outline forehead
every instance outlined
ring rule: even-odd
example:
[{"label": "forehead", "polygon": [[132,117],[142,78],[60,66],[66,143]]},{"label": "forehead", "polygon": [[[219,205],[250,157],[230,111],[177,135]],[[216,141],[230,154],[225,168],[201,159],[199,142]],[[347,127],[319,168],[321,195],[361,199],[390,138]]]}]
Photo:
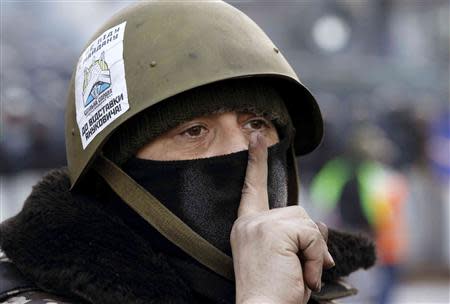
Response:
[{"label": "forehead", "polygon": [[269,114],[254,110],[235,110],[223,109],[223,108],[211,112],[209,113],[205,113],[192,118],[192,119],[201,118],[214,118],[226,116],[235,116],[239,118],[244,117],[250,117],[259,116],[270,117],[270,115]]},{"label": "forehead", "polygon": [[253,112],[249,111],[233,111],[228,110],[224,111],[217,111],[194,116],[179,122],[178,124],[168,129],[167,131],[173,131],[184,127],[189,124],[195,124],[195,122],[215,123],[220,124],[241,124],[249,122],[253,119],[253,120],[264,119],[265,123],[270,125],[279,129],[281,125],[272,116],[262,113]]}]

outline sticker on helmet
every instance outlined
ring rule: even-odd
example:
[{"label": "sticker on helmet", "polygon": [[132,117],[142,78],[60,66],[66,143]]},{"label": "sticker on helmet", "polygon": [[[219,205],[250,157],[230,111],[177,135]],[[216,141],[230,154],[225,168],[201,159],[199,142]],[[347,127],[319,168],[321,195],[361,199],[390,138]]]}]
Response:
[{"label": "sticker on helmet", "polygon": [[126,81],[123,56],[123,41],[126,23],[126,21],[106,31],[96,38],[86,49],[79,58],[75,78],[75,98],[77,122],[80,132],[83,149],[85,149],[94,138],[105,128],[129,109]]}]

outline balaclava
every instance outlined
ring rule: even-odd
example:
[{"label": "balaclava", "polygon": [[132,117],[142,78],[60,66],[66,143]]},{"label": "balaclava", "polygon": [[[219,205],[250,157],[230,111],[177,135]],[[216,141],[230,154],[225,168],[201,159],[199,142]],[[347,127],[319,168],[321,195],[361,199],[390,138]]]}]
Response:
[{"label": "balaclava", "polygon": [[[211,243],[227,254],[231,256],[231,249],[229,239],[232,226],[237,217],[237,211],[239,206],[242,188],[244,184],[248,157],[248,150],[225,155],[193,160],[165,161],[146,160],[134,157],[123,165],[123,169],[136,181],[151,193],[175,214],[195,231]],[[283,207],[287,205],[287,185],[286,154],[290,142],[285,138],[278,143],[268,148],[268,191],[270,208]]]}]

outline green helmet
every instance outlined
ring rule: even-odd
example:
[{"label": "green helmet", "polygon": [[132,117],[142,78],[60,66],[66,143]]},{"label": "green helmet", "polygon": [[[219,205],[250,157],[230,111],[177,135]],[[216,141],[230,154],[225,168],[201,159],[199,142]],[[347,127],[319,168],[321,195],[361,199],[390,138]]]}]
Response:
[{"label": "green helmet", "polygon": [[155,1],[139,3],[112,17],[90,40],[78,61],[70,83],[66,114],[66,149],[71,186],[75,187],[91,168],[95,169],[124,201],[167,238],[205,266],[229,279],[233,279],[231,259],[198,235],[103,155],[102,150],[111,135],[130,119],[152,106],[180,93],[202,86],[221,81],[240,78],[262,79],[277,88],[285,104],[297,133],[288,158],[289,182],[288,188],[289,204],[296,203],[298,191],[298,176],[296,170],[295,153],[302,155],[308,153],[318,146],[322,137],[322,120],[319,108],[314,98],[301,82],[279,50],[261,29],[247,16],[235,8],[221,1],[204,1]]},{"label": "green helmet", "polygon": [[[227,79],[243,77],[261,77],[273,79],[273,83],[279,86],[297,133],[295,140],[295,150],[298,155],[306,154],[318,146],[322,137],[322,117],[314,98],[302,83],[278,49],[262,30],[245,14],[224,2],[197,1],[189,2],[152,1],[141,3],[125,10],[116,15],[94,34],[80,58],[71,79],[66,110],[66,152],[72,186],[76,185],[80,179],[88,170],[110,135],[122,124],[138,113],[172,96],[199,86]],[[104,98],[109,93],[109,98]]]}]

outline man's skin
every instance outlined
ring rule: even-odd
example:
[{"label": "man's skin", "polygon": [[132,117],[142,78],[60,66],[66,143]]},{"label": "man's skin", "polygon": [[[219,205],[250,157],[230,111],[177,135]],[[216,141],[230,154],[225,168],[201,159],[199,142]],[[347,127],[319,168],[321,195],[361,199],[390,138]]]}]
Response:
[{"label": "man's skin", "polygon": [[267,187],[267,147],[277,143],[279,139],[276,128],[267,118],[250,113],[232,112],[225,112],[196,118],[182,124],[152,140],[137,152],[136,157],[155,160],[181,160],[203,158],[232,153],[249,149],[249,156],[245,180],[237,219],[234,223],[230,238],[232,250],[236,283],[236,303],[242,304],[265,303],[307,303],[312,290],[320,290],[322,269],[331,267],[335,264],[326,246],[327,228],[321,224],[317,225],[299,205],[269,210]]},{"label": "man's skin", "polygon": [[137,157],[156,160],[179,160],[205,158],[219,155],[223,155],[248,149],[250,135],[256,131],[264,136],[269,146],[278,142],[279,140],[277,131],[274,125],[268,119],[248,113],[225,112],[196,118],[180,125],[162,134],[140,149],[137,153]]}]

